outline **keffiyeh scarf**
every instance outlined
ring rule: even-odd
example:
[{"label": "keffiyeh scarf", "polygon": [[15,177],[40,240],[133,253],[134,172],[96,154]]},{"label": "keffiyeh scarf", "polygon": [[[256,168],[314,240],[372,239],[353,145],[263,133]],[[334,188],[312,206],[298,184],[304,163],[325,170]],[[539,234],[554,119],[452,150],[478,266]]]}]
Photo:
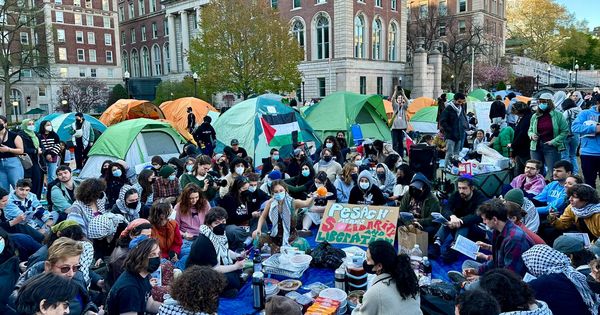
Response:
[{"label": "keffiyeh scarf", "polygon": [[600,213],[600,204],[596,204],[590,203],[589,204],[585,206],[582,208],[578,208],[571,206],[571,208],[574,214],[579,218],[587,218],[597,213]]},{"label": "keffiyeh scarf", "polygon": [[270,236],[272,237],[276,237],[279,231],[278,230],[279,226],[278,225],[280,219],[281,219],[284,231],[283,232],[283,237],[282,246],[290,246],[289,242],[291,223],[291,213],[293,209],[293,198],[286,194],[286,197],[283,202],[283,209],[281,209],[281,218],[280,218],[279,204],[275,199],[271,203],[269,211],[269,218],[273,225]]},{"label": "keffiyeh scarf", "polygon": [[119,210],[128,220],[132,221],[139,218],[139,213],[141,206],[141,200],[139,200],[135,209],[127,208],[125,200],[125,196],[126,192],[132,189],[136,189],[130,185],[124,185],[120,190],[118,200],[117,198],[116,204]]},{"label": "keffiyeh scarf", "polygon": [[118,225],[123,222],[127,223],[127,221],[123,215],[119,214],[110,213],[106,213],[98,216],[93,217],[89,224],[87,236],[91,239],[101,239],[106,237],[113,236],[116,232]]},{"label": "keffiyeh scarf", "polygon": [[202,225],[199,229],[199,233],[207,237],[212,243],[215,250],[220,263],[223,265],[230,265],[233,263],[231,257],[230,259],[229,254],[228,241],[226,235],[222,235],[222,236],[214,234],[212,230],[206,225]]},{"label": "keffiyeh scarf", "polygon": [[535,245],[525,252],[522,256],[524,263],[532,275],[536,277],[549,274],[558,273],[562,273],[573,283],[592,315],[598,315],[598,298],[590,289],[586,281],[586,276],[574,269],[571,265],[570,259],[564,254],[555,250],[547,245]]}]

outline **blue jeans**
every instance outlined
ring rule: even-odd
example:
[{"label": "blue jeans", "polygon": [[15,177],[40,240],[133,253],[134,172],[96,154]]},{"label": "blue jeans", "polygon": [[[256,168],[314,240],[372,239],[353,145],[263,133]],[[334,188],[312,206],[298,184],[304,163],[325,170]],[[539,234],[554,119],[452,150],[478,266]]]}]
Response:
[{"label": "blue jeans", "polygon": [[9,158],[0,158],[0,186],[10,192],[10,186],[15,188],[17,180],[24,178],[24,170],[22,166],[21,162],[18,157],[13,157]]},{"label": "blue jeans", "polygon": [[577,161],[577,151],[579,144],[580,140],[578,136],[574,135],[566,138],[565,143],[565,150],[561,152],[561,158],[568,161],[572,163],[573,167],[573,174],[578,176],[579,171],[579,167]]},{"label": "blue jeans", "polygon": [[58,162],[53,163],[51,162],[46,161],[47,169],[47,183],[49,183],[55,179],[56,177],[56,171],[58,167]]},{"label": "blue jeans", "polygon": [[556,147],[545,144],[538,140],[538,144],[536,150],[530,151],[531,155],[531,158],[542,162],[542,164],[548,169],[546,170],[543,166],[542,169],[543,173],[547,179],[552,180],[552,175],[553,167],[554,163],[560,160],[560,153]]}]

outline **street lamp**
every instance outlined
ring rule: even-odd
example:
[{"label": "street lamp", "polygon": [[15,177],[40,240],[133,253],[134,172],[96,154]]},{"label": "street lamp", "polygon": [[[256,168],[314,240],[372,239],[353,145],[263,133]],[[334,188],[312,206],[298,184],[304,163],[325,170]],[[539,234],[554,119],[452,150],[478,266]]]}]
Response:
[{"label": "street lamp", "polygon": [[194,97],[197,97],[197,86],[198,76],[197,72],[194,72],[192,76],[194,83]]},{"label": "street lamp", "polygon": [[568,84],[569,88],[571,86],[571,82],[573,71],[571,70],[569,70],[569,80]]},{"label": "street lamp", "polygon": [[16,99],[14,100],[13,100],[12,104],[13,108],[13,112],[15,115],[15,121],[17,121],[18,115],[18,109],[19,103]]},{"label": "street lamp", "polygon": [[455,78],[454,74],[451,75],[452,83],[452,87],[451,89],[454,94],[455,90]]},{"label": "street lamp", "polygon": [[577,63],[574,68],[575,68],[575,87],[579,86],[578,85],[578,76],[579,64]]},{"label": "street lamp", "polygon": [[130,77],[130,73],[128,71],[125,71],[124,75],[123,73],[123,81],[125,82],[126,90],[128,96],[129,98],[129,88],[128,84]]},{"label": "street lamp", "polygon": [[552,67],[548,66],[547,71],[548,77],[547,84],[549,87],[550,83],[550,78],[551,68]]},{"label": "street lamp", "polygon": [[302,102],[305,102],[305,82],[303,81],[301,82],[302,90]]}]

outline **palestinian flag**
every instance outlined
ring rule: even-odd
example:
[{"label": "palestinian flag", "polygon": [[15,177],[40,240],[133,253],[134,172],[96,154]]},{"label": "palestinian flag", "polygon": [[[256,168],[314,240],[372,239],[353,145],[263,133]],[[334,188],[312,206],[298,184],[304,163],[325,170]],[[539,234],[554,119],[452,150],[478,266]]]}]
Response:
[{"label": "palestinian flag", "polygon": [[272,147],[276,147],[288,145],[302,141],[301,137],[300,128],[294,112],[292,112],[285,114],[264,114],[260,119],[263,130],[268,144]]}]

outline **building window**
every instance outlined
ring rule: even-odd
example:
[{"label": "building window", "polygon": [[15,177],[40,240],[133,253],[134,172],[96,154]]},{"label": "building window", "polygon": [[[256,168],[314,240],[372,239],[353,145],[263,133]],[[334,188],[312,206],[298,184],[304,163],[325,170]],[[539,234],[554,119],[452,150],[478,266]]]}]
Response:
[{"label": "building window", "polygon": [[109,63],[113,63],[113,55],[112,51],[106,51],[106,62]]},{"label": "building window", "polygon": [[426,4],[421,4],[419,8],[419,15],[421,19],[427,18],[428,14],[428,4],[424,3]]},{"label": "building window", "polygon": [[151,67],[149,51],[146,47],[143,47],[141,51],[142,71],[142,76],[145,77],[150,76],[151,72],[150,65]]},{"label": "building window", "polygon": [[73,2],[74,6],[78,6],[81,7],[81,1],[79,0],[74,0]]},{"label": "building window", "polygon": [[317,59],[329,59],[329,20],[325,15],[320,15],[316,21],[316,48],[317,52],[316,55]]},{"label": "building window", "polygon": [[161,50],[159,46],[158,45],[154,45],[152,49],[152,53],[153,69],[153,75],[158,76],[162,75],[162,65]]},{"label": "building window", "polygon": [[294,10],[296,8],[300,8],[301,6],[301,0],[293,0],[293,6]]},{"label": "building window", "polygon": [[146,33],[146,26],[144,25],[142,26],[141,27],[141,42],[146,41],[147,38]]},{"label": "building window", "polygon": [[66,78],[68,73],[68,69],[65,67],[61,67],[59,70],[59,76],[62,78]]},{"label": "building window", "polygon": [[278,0],[271,0],[271,6],[273,9],[277,9],[278,7]]},{"label": "building window", "polygon": [[149,9],[151,13],[156,11],[157,7],[157,1],[155,0],[150,0],[149,2],[150,6],[149,4]]},{"label": "building window", "polygon": [[458,0],[458,12],[466,12],[467,10],[467,0]]},{"label": "building window", "polygon": [[383,77],[377,77],[377,94],[382,95],[383,95]]},{"label": "building window", "polygon": [[168,46],[168,42],[166,42],[163,47],[164,65],[165,73],[169,73],[171,72],[170,57]]},{"label": "building window", "polygon": [[65,41],[65,30],[61,29],[57,29],[57,42],[62,43],[66,42]]},{"label": "building window", "polygon": [[85,53],[84,49],[77,49],[77,57],[78,61],[83,62],[85,61]]},{"label": "building window", "polygon": [[465,34],[466,32],[466,22],[463,20],[459,20],[458,24],[459,26],[459,34]]},{"label": "building window", "polygon": [[305,44],[305,36],[304,38],[305,31],[304,24],[299,20],[295,20],[293,23],[292,28],[292,32],[298,43],[300,47],[304,48]]},{"label": "building window", "polygon": [[490,10],[492,14],[496,14],[497,12],[497,2],[496,0],[492,0],[491,3],[491,10]]},{"label": "building window", "polygon": [[22,69],[21,72],[21,76],[25,78],[31,78],[33,77],[33,73],[31,69]]},{"label": "building window", "polygon": [[397,0],[391,0],[390,6],[392,11],[393,10],[396,11],[397,9]]},{"label": "building window", "polygon": [[20,40],[21,44],[26,45],[30,44],[29,43],[29,34],[26,32],[20,32]]},{"label": "building window", "polygon": [[94,16],[92,15],[87,15],[86,18],[86,25],[92,27],[95,25],[94,22]]},{"label": "building window", "polygon": [[76,43],[82,43],[80,44],[84,43],[84,36],[82,31],[76,31]]},{"label": "building window", "polygon": [[129,72],[129,62],[128,53],[125,51],[123,51],[122,54],[122,62],[123,72]]},{"label": "building window", "polygon": [[131,32],[131,42],[132,44],[136,42],[136,34],[135,29],[132,29]]},{"label": "building window", "polygon": [[445,0],[440,0],[438,6],[438,15],[441,16],[446,16],[447,14],[447,1]]},{"label": "building window", "polygon": [[92,8],[93,2],[92,4],[92,0],[86,0],[85,3],[86,8]]},{"label": "building window", "polygon": [[55,0],[55,4],[60,4],[58,5],[62,4],[62,0]]},{"label": "building window", "polygon": [[373,38],[372,57],[374,60],[378,60],[382,59],[381,56],[382,29],[381,22],[377,17],[373,22]]},{"label": "building window", "polygon": [[366,77],[364,76],[360,76],[359,79],[359,93],[362,94],[366,94]]},{"label": "building window", "polygon": [[91,62],[95,62],[97,61],[96,54],[96,50],[94,49],[90,49],[89,51],[88,49],[89,61]]},{"label": "building window", "polygon": [[59,47],[61,48],[58,48],[58,59],[62,61],[66,61],[67,59],[67,48],[63,47]]},{"label": "building window", "polygon": [[446,36],[446,22],[444,21],[440,21],[439,24],[439,36],[441,37]]},{"label": "building window", "polygon": [[318,82],[318,89],[319,97],[325,97],[326,95],[326,83],[325,78],[317,78]]},{"label": "building window", "polygon": [[125,21],[125,17],[124,8],[123,6],[119,6],[118,12],[119,16],[119,21],[121,22]]},{"label": "building window", "polygon": [[322,4],[327,3],[327,0],[315,0],[315,4]]},{"label": "building window", "polygon": [[103,17],[103,27],[106,28],[111,28],[111,21],[110,17]]},{"label": "building window", "polygon": [[153,22],[151,26],[152,30],[152,38],[154,39],[158,38],[158,31],[156,22]]},{"label": "building window", "polygon": [[46,95],[46,87],[44,86],[38,86],[38,96],[43,97],[47,96]]},{"label": "building window", "polygon": [[135,13],[133,0],[131,0],[130,4],[129,2],[129,7],[128,12],[130,20],[131,19],[135,17]]},{"label": "building window", "polygon": [[130,65],[131,71],[131,76],[134,77],[139,77],[139,55],[137,51],[138,50],[133,50],[131,54],[131,61]]},{"label": "building window", "polygon": [[84,68],[79,68],[79,76],[81,77],[85,77],[86,75],[86,69]]},{"label": "building window", "polygon": [[365,41],[365,26],[364,19],[362,15],[357,15],[354,20],[354,58],[365,58],[365,49],[364,45]]},{"label": "building window", "polygon": [[90,77],[97,77],[97,69],[93,68],[91,69],[90,70]]},{"label": "building window", "polygon": [[102,10],[107,11],[109,11],[109,0],[102,0]]},{"label": "building window", "polygon": [[398,31],[397,26],[395,23],[391,23],[389,28],[388,43],[388,59],[391,61],[397,61],[397,47]]},{"label": "building window", "polygon": [[64,23],[64,19],[63,12],[57,11],[55,11],[55,19],[57,23]]},{"label": "building window", "polygon": [[382,0],[375,0],[375,6],[378,7],[382,7]]},{"label": "building window", "polygon": [[138,2],[139,16],[141,16],[145,14],[145,0],[139,0]]},{"label": "building window", "polygon": [[124,31],[121,31],[121,45],[125,45],[126,43],[126,35]]},{"label": "building window", "polygon": [[503,0],[499,0],[498,13],[498,14],[500,17],[504,17],[504,5]]},{"label": "building window", "polygon": [[104,41],[106,46],[112,46],[112,35],[110,34],[104,34]]}]

